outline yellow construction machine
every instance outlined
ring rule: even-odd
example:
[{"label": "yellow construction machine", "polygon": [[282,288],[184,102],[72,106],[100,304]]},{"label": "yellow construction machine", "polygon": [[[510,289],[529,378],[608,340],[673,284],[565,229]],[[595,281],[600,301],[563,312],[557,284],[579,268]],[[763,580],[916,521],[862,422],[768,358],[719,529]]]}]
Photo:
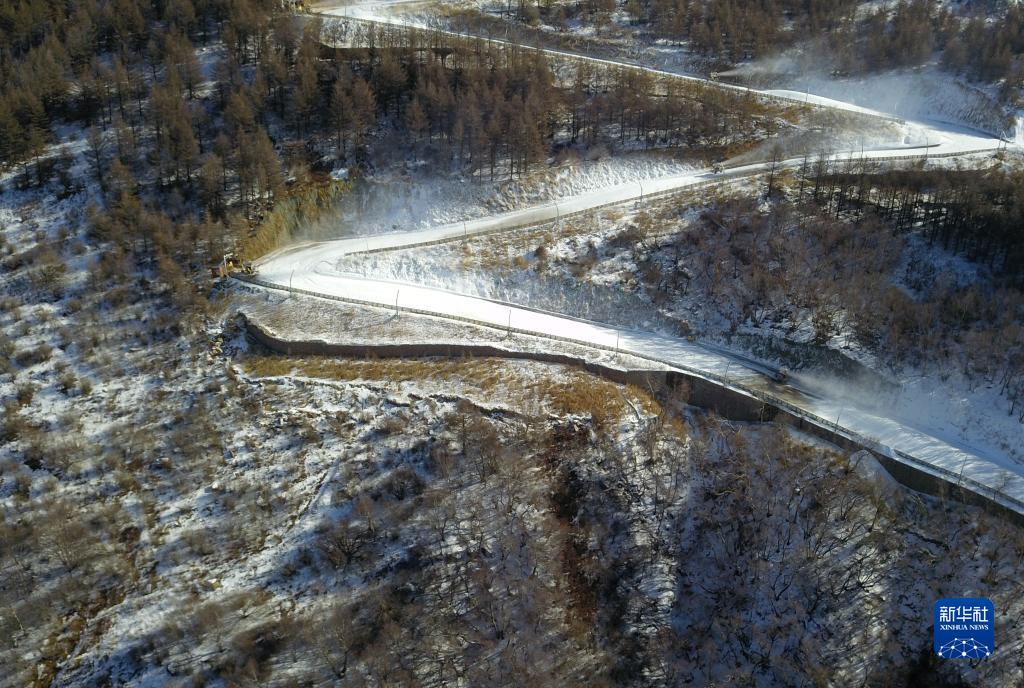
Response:
[{"label": "yellow construction machine", "polygon": [[217,269],[217,275],[223,280],[233,273],[245,275],[255,275],[255,269],[251,261],[244,261],[239,259],[233,254],[226,254],[223,258]]}]

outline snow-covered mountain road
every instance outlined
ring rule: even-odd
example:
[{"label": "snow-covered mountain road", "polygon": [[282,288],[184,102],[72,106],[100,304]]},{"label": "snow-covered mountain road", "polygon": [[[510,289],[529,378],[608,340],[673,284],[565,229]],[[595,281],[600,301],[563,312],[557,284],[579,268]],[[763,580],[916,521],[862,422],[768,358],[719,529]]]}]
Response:
[{"label": "snow-covered mountain road", "polygon": [[882,402],[872,409],[836,395],[798,376],[785,385],[778,385],[769,378],[770,368],[743,357],[657,333],[620,329],[551,313],[419,285],[363,278],[334,271],[332,260],[345,253],[329,242],[304,249],[282,252],[260,266],[259,281],[266,285],[337,298],[347,301],[428,314],[608,350],[617,351],[664,364],[754,394],[828,426],[837,425],[852,438],[921,469],[934,468],[934,473],[990,496],[1003,495],[1002,503],[1024,514],[1024,468],[1005,458],[985,456],[956,440],[954,432],[931,428],[919,429],[889,417],[894,410]]},{"label": "snow-covered mountain road", "polygon": [[[677,79],[701,84],[710,87],[766,100],[837,110],[899,123],[908,123],[906,119],[887,112],[817,95],[808,91],[801,92],[783,89],[762,90],[687,73],[665,70],[620,57],[613,58],[596,56],[580,51],[538,46],[529,46],[552,57],[581,61],[610,67],[639,70],[654,76]],[[389,26],[425,30],[435,34],[482,41],[499,46],[516,45],[513,41],[491,35],[483,35],[447,29],[411,16],[390,12],[398,6],[429,6],[432,0],[366,0],[349,3],[328,0],[313,4],[311,13],[325,18],[339,20],[355,25],[385,27]],[[959,125],[935,121],[921,122],[908,122],[920,125],[926,130],[938,128],[950,134],[967,133],[975,130]],[[1018,124],[1017,137],[1024,140],[1024,126]],[[980,132],[982,137],[997,138],[989,132]]]},{"label": "snow-covered mountain road", "polygon": [[[1024,467],[1004,455],[965,444],[953,427],[934,427],[901,417],[900,409],[883,400],[850,399],[826,385],[797,375],[784,386],[771,381],[771,368],[749,358],[663,334],[621,329],[560,314],[540,311],[525,304],[511,304],[410,283],[399,283],[342,272],[336,265],[346,255],[420,246],[559,220],[571,214],[627,203],[733,178],[754,176],[769,170],[769,162],[727,168],[720,173],[704,170],[617,185],[506,213],[422,230],[360,236],[293,246],[271,254],[258,262],[258,285],[457,320],[628,354],[699,375],[708,380],[750,393],[814,422],[838,430],[865,446],[985,496],[1024,515]],[[940,122],[905,122],[900,142],[881,140],[863,149],[833,152],[830,159],[884,162],[904,158],[959,157],[996,150],[1006,143],[985,133]],[[815,105],[893,118],[837,101],[814,97]],[[359,13],[367,20],[405,25],[401,18],[381,16],[372,7]],[[800,94],[764,92],[765,96],[798,100]],[[782,167],[796,168],[804,161],[793,159],[775,163]],[[643,66],[600,60],[621,66],[660,72]],[[352,13],[351,7],[323,10],[335,14]]]},{"label": "snow-covered mountain road", "polygon": [[[763,163],[735,168],[719,175],[707,170],[607,188],[552,203],[422,231],[388,233],[293,246],[271,254],[258,262],[258,283],[355,302],[455,319],[637,356],[752,393],[829,427],[837,424],[850,437],[896,458],[990,497],[1024,514],[1024,467],[1003,456],[995,456],[965,445],[952,428],[921,427],[899,419],[899,411],[881,401],[872,405],[848,399],[800,375],[782,387],[771,380],[771,368],[746,357],[662,334],[620,329],[567,316],[420,285],[368,278],[339,271],[335,266],[340,258],[351,254],[414,247],[552,221],[595,208],[641,200],[719,180],[724,175],[738,177],[759,174],[769,167]],[[882,160],[907,156],[906,148],[872,152],[872,159]],[[959,146],[954,142],[944,154],[959,155]],[[799,159],[782,162],[786,166],[799,165]],[[850,153],[834,154],[840,160]]]},{"label": "snow-covered mountain road", "polygon": [[[615,185],[545,203],[468,221],[454,223],[426,229],[362,235],[326,242],[289,246],[284,252],[307,251],[317,255],[322,250],[332,256],[426,245],[558,220],[574,214],[635,201],[640,202],[686,189],[720,182],[724,180],[754,176],[770,170],[771,162],[725,167],[721,172],[705,169]],[[893,144],[889,147],[837,152],[825,157],[832,161],[881,162],[914,159],[955,157],[996,151],[1000,142],[977,133],[933,131],[928,146]],[[796,169],[804,162],[804,158],[792,158],[775,162],[779,168]],[[280,254],[273,254],[259,262],[268,268]]]}]

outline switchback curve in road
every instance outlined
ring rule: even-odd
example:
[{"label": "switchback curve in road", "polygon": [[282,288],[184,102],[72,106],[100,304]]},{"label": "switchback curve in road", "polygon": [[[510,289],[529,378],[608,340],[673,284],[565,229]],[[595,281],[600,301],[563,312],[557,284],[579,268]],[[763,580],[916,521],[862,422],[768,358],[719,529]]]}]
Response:
[{"label": "switchback curve in road", "polygon": [[[764,173],[768,163],[758,163],[717,175],[708,170],[622,185],[498,215],[416,231],[363,236],[291,246],[258,260],[258,284],[387,308],[394,308],[529,334],[637,356],[764,396],[773,372],[771,367],[731,352],[663,334],[617,328],[556,313],[420,285],[371,278],[340,272],[334,266],[341,257],[353,254],[411,248],[548,222],[597,208],[636,201],[720,181],[723,175],[736,178]],[[797,375],[788,385],[787,394],[773,397],[769,400],[828,426],[836,426],[872,448],[999,502],[1024,515],[1024,467],[1005,457],[993,456],[965,444],[951,429],[916,427],[893,417],[892,409],[882,404],[872,407],[844,397]],[[906,157],[906,149],[893,149],[871,159],[881,161]],[[802,162],[796,158],[779,164],[791,167]],[[946,151],[946,156],[962,155],[957,151]]]},{"label": "switchback curve in road", "polygon": [[[344,255],[417,247],[559,220],[569,215],[659,196],[732,178],[755,176],[768,170],[769,162],[733,167],[719,174],[704,170],[619,185],[497,215],[416,231],[360,236],[288,247],[258,261],[258,285],[469,322],[636,356],[705,376],[710,380],[762,396],[772,369],[747,357],[662,334],[621,329],[560,314],[419,285],[370,278],[338,272],[333,265]],[[837,428],[874,449],[971,490],[1024,515],[1024,467],[1003,456],[994,456],[967,445],[946,428],[921,428],[896,420],[885,406],[865,407],[797,376],[790,382],[786,401],[779,397],[771,400],[823,425]],[[905,159],[957,157],[997,150],[1006,142],[982,132],[940,122],[915,122],[926,134],[927,146],[898,146],[832,153],[830,159],[881,162]],[[547,53],[700,82],[715,87],[751,92],[747,88],[664,71],[637,64],[542,48]],[[331,15],[359,14],[359,21],[423,28],[400,18],[378,14],[376,7],[395,3],[386,1],[325,10]],[[855,112],[900,121],[894,116],[815,96],[815,106]],[[762,97],[798,101],[798,97],[778,92],[752,92]],[[443,31],[450,34],[502,43],[500,39]],[[801,158],[775,163],[790,168],[801,165]]]}]

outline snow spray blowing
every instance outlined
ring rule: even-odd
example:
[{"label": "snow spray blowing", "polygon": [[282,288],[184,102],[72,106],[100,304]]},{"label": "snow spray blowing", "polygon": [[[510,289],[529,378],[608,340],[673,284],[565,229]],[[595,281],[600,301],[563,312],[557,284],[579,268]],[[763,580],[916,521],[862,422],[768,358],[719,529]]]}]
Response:
[{"label": "snow spray blowing", "polygon": [[244,241],[240,247],[241,257],[246,260],[254,260],[301,238],[321,238],[309,235],[319,226],[319,221],[350,189],[349,183],[333,181],[327,184],[315,186],[276,203],[274,209],[264,217],[255,233]]}]

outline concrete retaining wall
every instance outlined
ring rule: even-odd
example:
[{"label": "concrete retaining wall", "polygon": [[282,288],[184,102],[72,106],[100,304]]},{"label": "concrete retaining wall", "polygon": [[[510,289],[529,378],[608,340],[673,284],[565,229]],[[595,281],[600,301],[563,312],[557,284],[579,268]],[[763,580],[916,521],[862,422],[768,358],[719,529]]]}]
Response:
[{"label": "concrete retaining wall", "polygon": [[775,409],[774,420],[788,425],[826,441],[848,452],[864,450],[870,452],[897,482],[915,491],[931,496],[982,507],[988,512],[1024,528],[1024,515],[966,487],[951,482],[941,477],[914,467],[829,429],[783,409]]},{"label": "concrete retaining wall", "polygon": [[620,384],[634,384],[660,395],[670,390],[684,392],[684,399],[690,405],[711,410],[729,420],[757,422],[771,420],[775,413],[775,409],[754,397],[681,371],[669,370],[618,368],[573,355],[546,352],[513,350],[485,344],[427,343],[405,344],[344,344],[313,340],[287,340],[276,337],[243,316],[248,332],[256,341],[275,352],[292,355],[335,356],[362,358],[413,358],[434,357],[457,358],[461,357],[518,359],[566,365],[582,369]]},{"label": "concrete retaining wall", "polygon": [[333,356],[362,358],[485,357],[527,360],[572,366],[621,384],[635,384],[660,396],[670,391],[682,394],[682,398],[690,405],[712,411],[726,419],[745,422],[773,422],[784,423],[850,452],[868,450],[896,481],[913,490],[929,495],[983,507],[988,511],[1024,528],[1024,515],[972,490],[894,458],[770,402],[710,380],[673,369],[622,369],[568,354],[513,350],[485,344],[431,343],[403,344],[344,344],[313,340],[289,340],[278,338],[243,316],[246,329],[255,340],[272,351],[288,355]]},{"label": "concrete retaining wall", "polygon": [[247,330],[254,339],[271,350],[289,355],[339,356],[361,358],[415,358],[434,357],[457,358],[461,357],[520,359],[573,366],[622,384],[634,384],[660,392],[666,388],[668,372],[663,370],[621,369],[566,354],[532,351],[517,351],[486,344],[428,343],[404,344],[344,344],[319,341],[306,341],[284,340],[270,334],[258,325],[243,317]]}]

